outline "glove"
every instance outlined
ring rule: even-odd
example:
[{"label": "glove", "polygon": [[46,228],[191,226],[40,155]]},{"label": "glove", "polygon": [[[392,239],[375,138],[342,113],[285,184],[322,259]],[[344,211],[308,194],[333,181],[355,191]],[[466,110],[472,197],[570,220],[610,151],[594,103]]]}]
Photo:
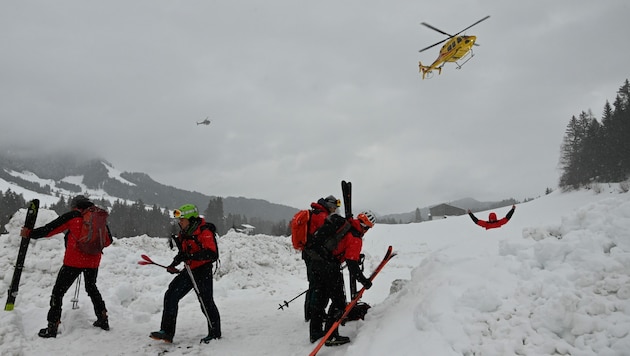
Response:
[{"label": "glove", "polygon": [[171,266],[176,266],[182,262],[186,259],[186,254],[182,252],[179,252],[173,259]]},{"label": "glove", "polygon": [[357,280],[358,281],[364,286],[366,290],[371,288],[372,284],[372,281],[371,281],[367,278],[366,277],[361,275]]},{"label": "glove", "polygon": [[180,272],[181,271],[177,269],[177,268],[172,265],[171,265],[166,268],[167,272],[171,273],[172,274],[179,274]]},{"label": "glove", "polygon": [[32,230],[25,227],[24,227],[21,229],[20,236],[24,238],[29,238],[30,235]]}]

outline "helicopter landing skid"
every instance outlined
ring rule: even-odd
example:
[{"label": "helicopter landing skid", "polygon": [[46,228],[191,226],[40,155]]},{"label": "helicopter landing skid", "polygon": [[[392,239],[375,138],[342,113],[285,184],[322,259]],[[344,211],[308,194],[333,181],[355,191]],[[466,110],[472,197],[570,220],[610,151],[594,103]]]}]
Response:
[{"label": "helicopter landing skid", "polygon": [[468,56],[467,57],[465,61],[461,63],[455,62],[456,66],[456,69],[461,69],[463,65],[467,63],[473,56],[474,58],[474,54],[471,49]]}]

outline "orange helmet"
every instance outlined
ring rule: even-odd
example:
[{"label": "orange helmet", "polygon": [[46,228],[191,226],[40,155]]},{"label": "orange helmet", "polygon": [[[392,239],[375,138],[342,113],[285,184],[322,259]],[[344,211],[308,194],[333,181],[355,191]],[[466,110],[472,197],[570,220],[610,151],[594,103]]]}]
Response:
[{"label": "orange helmet", "polygon": [[365,211],[358,214],[357,218],[362,225],[369,228],[373,227],[376,222],[376,217],[373,212],[369,211]]}]

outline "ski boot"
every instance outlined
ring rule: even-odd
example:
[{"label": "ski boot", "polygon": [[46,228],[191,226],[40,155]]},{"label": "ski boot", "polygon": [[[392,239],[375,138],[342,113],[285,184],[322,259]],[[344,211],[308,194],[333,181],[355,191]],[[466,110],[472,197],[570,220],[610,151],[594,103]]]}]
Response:
[{"label": "ski boot", "polygon": [[312,322],[309,328],[309,334],[310,342],[313,343],[325,336],[326,332],[322,330],[320,322],[319,327],[317,327],[317,323],[313,324]]},{"label": "ski boot", "polygon": [[98,327],[106,331],[107,331],[111,328],[109,326],[107,313],[108,312],[104,311],[97,318],[97,319],[93,324],[94,327]]},{"label": "ski boot", "polygon": [[221,332],[216,330],[217,329],[211,329],[208,335],[200,340],[200,343],[204,343],[207,344],[212,340],[221,338]]},{"label": "ski boot", "polygon": [[44,328],[39,331],[38,336],[42,337],[43,338],[56,338],[58,329],[59,322],[48,322],[48,327]]},{"label": "ski boot", "polygon": [[325,342],[325,346],[337,346],[345,344],[350,342],[350,338],[345,336],[337,335],[332,334]]},{"label": "ski boot", "polygon": [[163,330],[159,330],[161,331],[151,332],[149,337],[155,340],[161,340],[167,343],[172,343],[173,341],[173,336],[169,334],[165,331]]}]

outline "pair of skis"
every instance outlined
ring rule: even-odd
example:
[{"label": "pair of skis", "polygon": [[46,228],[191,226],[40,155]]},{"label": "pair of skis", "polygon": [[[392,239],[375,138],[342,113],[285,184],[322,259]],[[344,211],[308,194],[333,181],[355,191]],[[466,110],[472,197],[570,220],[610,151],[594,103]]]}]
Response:
[{"label": "pair of skis", "polygon": [[[325,335],[324,335],[315,348],[308,356],[315,356],[319,351],[325,343],[326,341],[339,326],[358,302],[366,289],[363,287],[351,301],[345,308],[343,313],[341,317],[332,325]],[[396,254],[393,250],[392,246],[389,246],[387,251],[385,255],[382,260],[373,272],[369,278],[370,281],[373,281],[376,276],[383,268]]]},{"label": "pair of skis", "polygon": [[[29,244],[31,238],[21,238],[21,240],[16,263],[10,287],[8,291],[7,300],[4,310],[7,311],[11,311],[14,309],[14,305],[18,292],[20,279],[24,266],[24,262]],[[24,227],[29,230],[33,229],[37,218],[39,207],[39,199],[34,199],[28,203],[26,217]]]}]

